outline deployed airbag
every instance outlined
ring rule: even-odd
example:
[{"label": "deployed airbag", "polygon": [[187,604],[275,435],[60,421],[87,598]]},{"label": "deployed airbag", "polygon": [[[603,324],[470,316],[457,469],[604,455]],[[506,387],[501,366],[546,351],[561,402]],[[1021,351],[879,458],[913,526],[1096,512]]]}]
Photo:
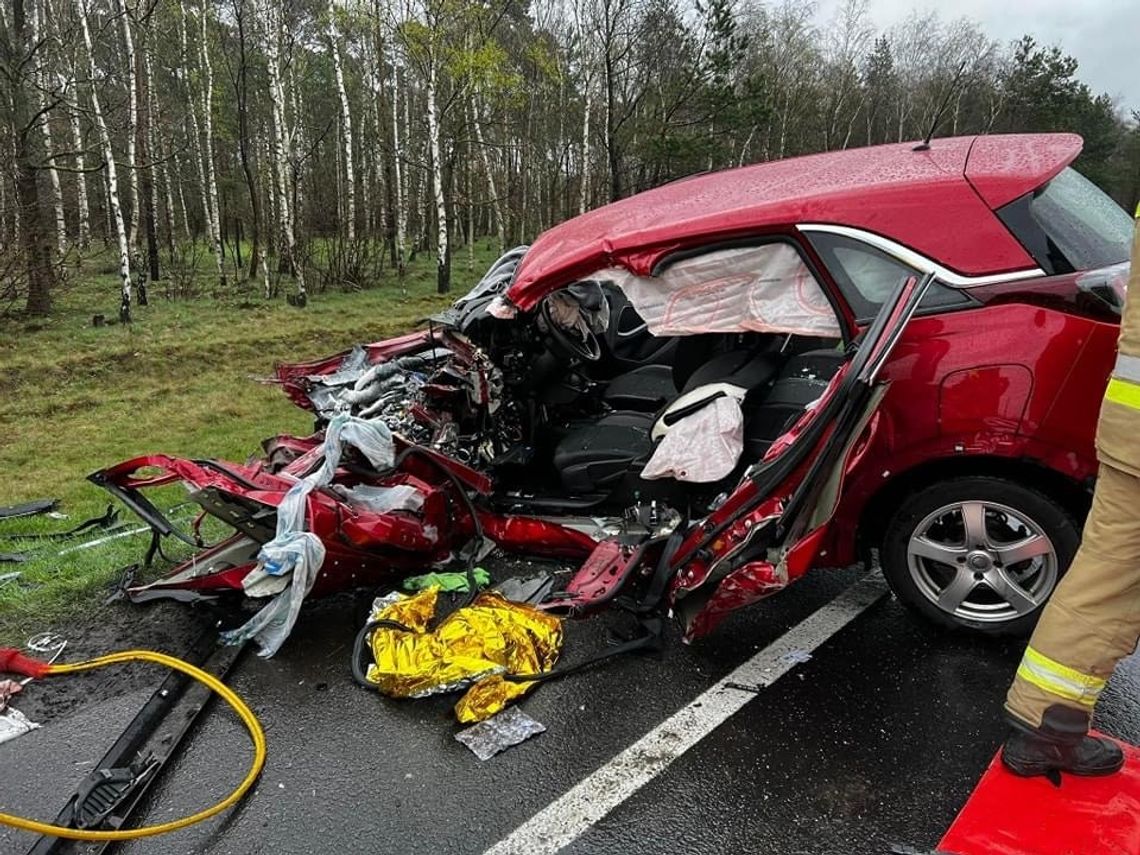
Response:
[{"label": "deployed airbag", "polygon": [[700,333],[769,332],[840,338],[841,333],[836,316],[823,290],[795,248],[786,242],[774,242],[751,247],[740,247],[709,252],[673,263],[656,276],[642,277],[617,267],[599,272],[595,278],[609,280],[622,290],[655,336],[687,335]]},{"label": "deployed airbag", "polygon": [[730,474],[740,459],[743,449],[743,415],[739,399],[725,395],[714,400],[676,422],[660,442],[641,474],[642,479],[673,478],[677,480],[695,483],[715,482]]}]

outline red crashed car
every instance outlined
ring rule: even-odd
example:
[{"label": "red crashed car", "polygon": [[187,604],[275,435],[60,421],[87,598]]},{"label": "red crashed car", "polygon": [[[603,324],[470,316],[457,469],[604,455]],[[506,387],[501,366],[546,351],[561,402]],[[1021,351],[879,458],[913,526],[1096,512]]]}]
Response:
[{"label": "red crashed car", "polygon": [[131,598],[194,597],[243,588],[287,489],[321,462],[324,425],[340,413],[387,425],[398,452],[390,466],[376,467],[349,452],[332,483],[309,494],[306,524],[328,549],[312,594],[383,582],[493,548],[576,560],[581,568],[542,605],[578,615],[617,599],[672,611],[691,638],[710,631],[725,614],[781,589],[813,567],[847,565],[876,549],[884,573],[900,600],[939,623],[991,632],[1021,631],[1030,626],[1074,555],[1096,468],[1093,440],[1099,404],[1113,360],[1132,229],[1132,218],[1070,166],[1083,144],[1072,134],[964,137],[826,153],[688,178],[571,219],[500,259],[473,291],[415,333],[314,362],[278,366],[277,378],[292,399],[318,417],[314,436],[268,439],[265,459],[247,465],[147,456],[92,475],[152,523],[156,538],[182,536],[139,491],[181,479],[206,511],[230,523],[238,533],[159,579],[129,588]]}]

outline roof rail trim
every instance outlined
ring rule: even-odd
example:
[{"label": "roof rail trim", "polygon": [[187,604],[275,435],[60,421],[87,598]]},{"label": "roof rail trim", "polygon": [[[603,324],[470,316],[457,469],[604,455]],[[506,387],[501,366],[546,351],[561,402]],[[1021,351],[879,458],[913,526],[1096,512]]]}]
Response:
[{"label": "roof rail trim", "polygon": [[841,225],[804,223],[795,227],[802,233],[820,232],[840,235],[862,242],[879,250],[924,274],[934,273],[937,280],[945,285],[962,289],[1041,277],[1045,275],[1044,271],[1037,267],[997,274],[978,276],[965,276],[954,272],[904,245],[870,231]]}]

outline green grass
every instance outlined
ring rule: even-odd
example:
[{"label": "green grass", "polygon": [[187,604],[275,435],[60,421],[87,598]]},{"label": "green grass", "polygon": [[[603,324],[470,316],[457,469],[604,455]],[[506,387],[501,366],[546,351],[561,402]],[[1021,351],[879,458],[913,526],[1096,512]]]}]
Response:
[{"label": "green grass", "polygon": [[[61,555],[57,554],[75,543],[14,542],[3,537],[14,532],[61,530],[104,511],[111,497],[84,480],[91,471],[151,451],[243,461],[258,451],[261,439],[279,433],[309,433],[311,416],[292,405],[277,387],[255,381],[270,374],[275,362],[313,358],[410,330],[425,315],[445,305],[477,280],[497,253],[481,242],[471,269],[464,249],[453,258],[453,295],[444,298],[435,293],[433,257],[421,256],[410,268],[402,290],[395,277],[363,292],[311,294],[307,308],[299,309],[246,292],[175,301],[162,298],[163,283],[152,284],[150,306],[135,308],[133,324],[92,327],[92,314],[117,315],[117,277],[107,256],[89,259],[80,271],[72,273],[75,284],[59,297],[54,315],[46,321],[0,320],[0,507],[43,497],[59,498],[69,520],[35,519],[0,521],[0,552],[28,552],[31,559],[21,564],[0,564],[0,575],[20,571],[19,580],[0,584],[0,643],[16,641],[76,608],[101,602],[100,590],[109,585],[119,569],[142,556],[148,536],[141,534]],[[185,499],[177,487],[162,498],[167,507]],[[133,524],[135,518],[124,509],[123,519]]]}]

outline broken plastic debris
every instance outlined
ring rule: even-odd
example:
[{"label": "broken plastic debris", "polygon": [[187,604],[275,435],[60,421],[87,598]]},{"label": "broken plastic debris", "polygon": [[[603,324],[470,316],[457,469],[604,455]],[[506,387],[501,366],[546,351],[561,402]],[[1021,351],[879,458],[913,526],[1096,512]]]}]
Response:
[{"label": "broken plastic debris", "polygon": [[787,664],[792,665],[806,663],[812,659],[812,655],[809,651],[801,649],[794,649],[788,651],[779,657],[779,661],[783,664]]},{"label": "broken plastic debris", "polygon": [[6,711],[0,715],[0,744],[8,741],[40,727],[38,723],[31,721],[18,710],[13,707],[8,707]]},{"label": "broken plastic debris", "polygon": [[48,631],[36,634],[27,640],[25,646],[29,651],[39,654],[55,654],[51,661],[53,662],[67,646],[68,642],[62,635]]},{"label": "broken plastic debris", "polygon": [[19,682],[12,680],[0,680],[0,713],[4,712],[12,696],[22,691],[23,685]]},{"label": "broken plastic debris", "polygon": [[554,590],[554,576],[545,573],[530,577],[515,577],[505,580],[494,588],[505,598],[513,602],[526,603],[534,605],[540,603]]},{"label": "broken plastic debris", "polygon": [[545,731],[545,726],[538,722],[516,707],[510,707],[492,717],[456,734],[455,739],[469,748],[482,762],[505,750]]},{"label": "broken plastic debris", "polygon": [[[467,572],[440,572],[420,575],[407,578],[403,581],[402,588],[407,591],[421,591],[431,587],[436,587],[441,591],[447,593],[470,593],[470,585]],[[490,575],[483,567],[476,567],[472,572],[477,587],[481,589],[490,584]]]},{"label": "broken plastic debris", "polygon": [[48,513],[55,510],[60,501],[57,497],[30,501],[19,505],[0,507],[0,519],[9,519]]}]

